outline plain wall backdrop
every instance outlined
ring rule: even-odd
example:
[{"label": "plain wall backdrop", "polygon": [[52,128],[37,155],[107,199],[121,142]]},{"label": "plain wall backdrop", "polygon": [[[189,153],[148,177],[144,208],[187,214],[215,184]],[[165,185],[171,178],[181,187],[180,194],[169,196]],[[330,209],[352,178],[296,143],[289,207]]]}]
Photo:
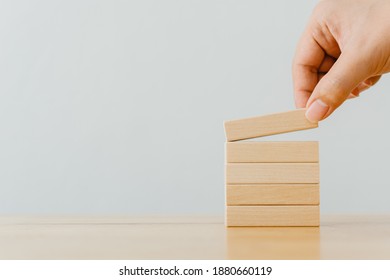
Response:
[{"label": "plain wall backdrop", "polygon": [[[224,213],[224,120],[260,115],[293,109],[291,63],[296,45],[316,1],[203,0],[73,1],[25,1],[0,1],[0,214],[9,214],[220,214]],[[385,76],[377,86],[344,106],[315,130],[270,137],[263,140],[320,140],[321,213],[377,213],[390,211],[390,145],[390,79]]]}]

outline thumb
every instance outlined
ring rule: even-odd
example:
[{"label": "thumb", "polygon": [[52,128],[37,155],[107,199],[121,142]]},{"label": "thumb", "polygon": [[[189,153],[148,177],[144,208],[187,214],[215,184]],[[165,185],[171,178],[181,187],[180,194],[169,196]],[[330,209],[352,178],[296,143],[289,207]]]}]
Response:
[{"label": "thumb", "polygon": [[343,52],[332,67],[324,77],[319,81],[314,90],[306,105],[307,110],[306,113],[306,118],[312,122],[317,122],[326,118],[347,99],[350,93],[358,84],[366,79],[369,75],[368,60],[357,54],[347,52]]}]

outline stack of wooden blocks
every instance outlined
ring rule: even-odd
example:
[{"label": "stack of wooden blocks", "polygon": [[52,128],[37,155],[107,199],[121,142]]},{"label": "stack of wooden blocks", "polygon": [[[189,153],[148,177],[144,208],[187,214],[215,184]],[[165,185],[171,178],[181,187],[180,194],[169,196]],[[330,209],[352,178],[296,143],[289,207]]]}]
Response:
[{"label": "stack of wooden blocks", "polygon": [[225,130],[227,139],[226,148],[226,226],[319,226],[320,221],[319,206],[319,151],[318,142],[267,142],[237,141],[241,140],[317,127],[318,124],[309,122],[305,117],[305,110],[296,110],[275,114],[225,122]]}]

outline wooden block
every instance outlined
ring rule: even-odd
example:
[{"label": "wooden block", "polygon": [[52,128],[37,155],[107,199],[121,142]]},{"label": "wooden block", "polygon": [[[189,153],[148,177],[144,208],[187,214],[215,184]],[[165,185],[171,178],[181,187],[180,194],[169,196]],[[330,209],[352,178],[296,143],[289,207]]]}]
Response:
[{"label": "wooden block", "polygon": [[284,205],[318,205],[320,194],[319,184],[240,184],[236,185],[226,185],[226,201],[227,205]]},{"label": "wooden block", "polygon": [[224,123],[227,141],[233,141],[246,139],[289,132],[314,128],[318,127],[318,123],[312,123],[307,120],[305,116],[305,109],[301,109],[257,117],[228,121]]},{"label": "wooden block", "polygon": [[[236,260],[240,259],[245,260],[307,260],[320,259],[324,257],[323,246],[324,232],[321,232],[319,227],[241,227],[228,227],[226,231],[227,259],[231,259]],[[332,226],[332,232],[335,232]]]},{"label": "wooden block", "polygon": [[254,184],[259,183],[263,184],[268,183],[319,183],[319,163],[226,163],[226,184]]},{"label": "wooden block", "polygon": [[319,206],[227,206],[226,211],[226,225],[229,226],[319,226],[320,222],[319,211]]},{"label": "wooden block", "polygon": [[226,162],[233,163],[250,163],[255,162],[259,163],[276,162],[296,162],[294,163],[303,162],[319,162],[319,155],[318,142],[301,142],[295,141],[297,142],[227,142],[225,146],[226,150]]}]

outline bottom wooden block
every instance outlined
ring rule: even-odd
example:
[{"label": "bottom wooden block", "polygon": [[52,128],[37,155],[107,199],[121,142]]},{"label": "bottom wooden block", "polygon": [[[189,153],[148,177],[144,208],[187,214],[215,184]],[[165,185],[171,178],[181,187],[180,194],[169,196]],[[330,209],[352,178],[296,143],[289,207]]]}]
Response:
[{"label": "bottom wooden block", "polygon": [[320,214],[318,205],[304,205],[299,206],[226,206],[226,226],[299,226],[319,226],[320,222]]}]

